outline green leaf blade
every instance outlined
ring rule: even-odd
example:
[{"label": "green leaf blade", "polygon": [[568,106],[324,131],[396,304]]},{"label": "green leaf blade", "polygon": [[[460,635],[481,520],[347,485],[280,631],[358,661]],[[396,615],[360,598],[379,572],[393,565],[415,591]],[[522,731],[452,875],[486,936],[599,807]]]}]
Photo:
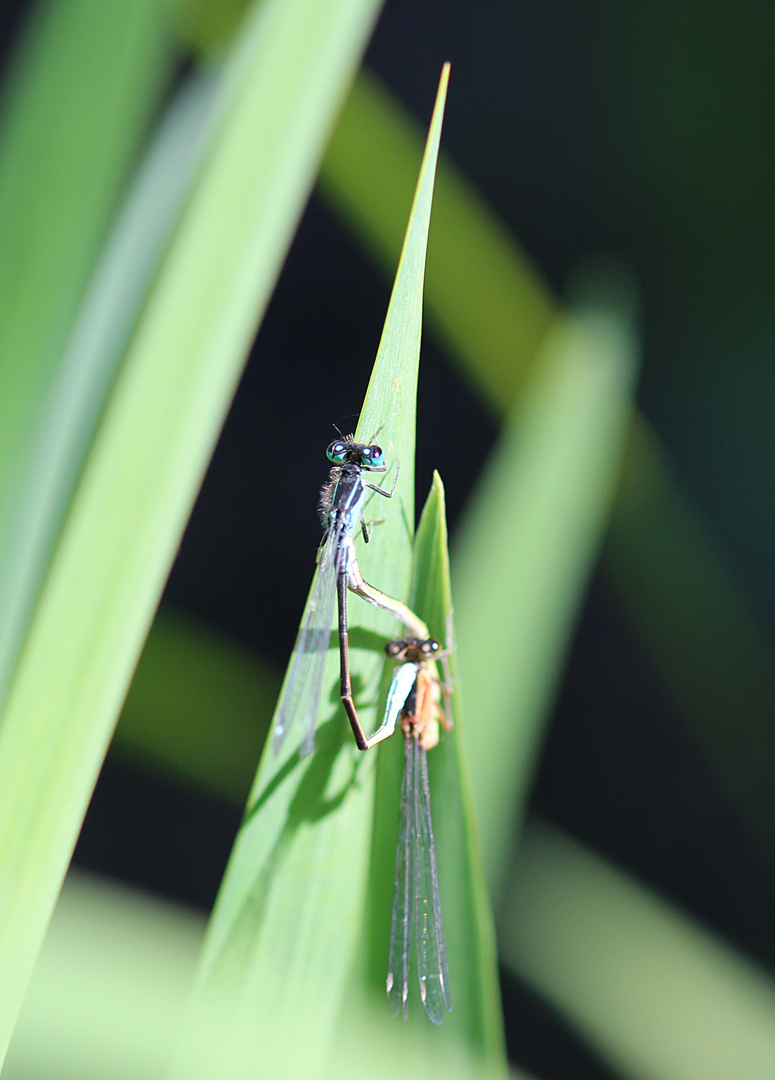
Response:
[{"label": "green leaf blade", "polygon": [[[409,989],[409,1024],[394,1021],[392,1043],[385,1060],[385,1068],[408,1078],[505,1076],[507,1071],[502,1023],[494,931],[487,893],[465,755],[464,718],[454,650],[449,659],[453,683],[451,706],[455,725],[427,755],[441,907],[453,1009],[439,1029],[433,1029],[423,1013],[414,958]],[[384,1005],[401,781],[404,759],[402,736],[398,733],[380,748],[367,928],[368,940],[365,976],[374,998],[374,1010]],[[419,523],[414,549],[413,609],[428,623],[431,634],[445,646],[448,629],[454,635],[444,490],[437,473]],[[416,1053],[418,1043],[424,1052]]]},{"label": "green leaf blade", "polygon": [[[266,748],[209,929],[203,953],[197,998],[175,1076],[262,1075],[298,1076],[318,1071],[328,1054],[358,945],[369,856],[375,752],[363,755],[356,750],[338,698],[338,651],[329,649],[315,752],[303,760],[295,754],[302,733],[292,731],[278,756]],[[420,339],[424,258],[446,83],[445,77],[436,107],[385,327],[357,433],[362,440],[379,435],[388,462],[401,460],[396,491],[369,547],[362,550],[364,576],[379,588],[401,599],[408,591],[414,508],[413,489],[415,397]],[[351,598],[349,606],[353,682],[363,726],[374,726],[376,698],[384,659],[380,645],[395,629],[395,617]],[[304,1036],[298,1037],[299,1017],[304,1017]]]}]

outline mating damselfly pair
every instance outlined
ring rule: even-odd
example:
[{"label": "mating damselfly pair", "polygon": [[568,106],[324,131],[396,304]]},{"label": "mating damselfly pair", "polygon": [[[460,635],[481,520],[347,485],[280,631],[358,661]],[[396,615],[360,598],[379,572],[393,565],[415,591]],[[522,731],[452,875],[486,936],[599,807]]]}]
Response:
[{"label": "mating damselfly pair", "polygon": [[[382,448],[375,443],[357,443],[352,435],[332,441],[326,453],[333,468],[320,496],[320,514],[325,534],[318,553],[318,569],[308,607],[298,633],[288,678],[274,728],[274,749],[278,753],[293,726],[303,727],[300,755],[312,752],[335,605],[338,613],[340,665],[340,695],[359,750],[366,750],[390,736],[400,724],[405,750],[387,988],[392,1012],[407,1015],[411,937],[416,936],[420,993],[428,1017],[438,1025],[451,1008],[434,847],[426,753],[437,744],[439,721],[448,729],[453,725],[448,707],[441,709],[443,692],[448,697],[449,675],[443,685],[436,676],[434,660],[449,655],[408,606],[375,588],[362,578],[353,541],[359,529],[367,543],[371,537],[363,513],[370,490],[390,499],[396,490],[397,474],[389,491],[364,478],[364,472],[387,472]],[[348,590],[397,616],[410,635],[386,645],[387,656],[399,661],[388,695],[383,721],[372,735],[365,736],[355,705],[350,674],[347,605]]]}]

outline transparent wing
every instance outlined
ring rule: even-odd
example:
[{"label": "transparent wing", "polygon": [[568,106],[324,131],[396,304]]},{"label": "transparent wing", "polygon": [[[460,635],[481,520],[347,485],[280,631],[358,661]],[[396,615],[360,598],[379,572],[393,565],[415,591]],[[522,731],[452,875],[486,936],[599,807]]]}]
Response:
[{"label": "transparent wing", "polygon": [[402,1012],[405,1020],[408,1014],[408,992],[410,947],[413,929],[413,918],[415,882],[415,868],[414,864],[415,802],[411,788],[413,772],[413,758],[417,750],[414,738],[405,741],[405,763],[401,792],[399,831],[396,859],[396,867],[387,982],[388,1000],[392,1016]]},{"label": "transparent wing", "polygon": [[412,767],[412,794],[414,805],[414,822],[413,839],[415,847],[414,860],[416,866],[415,889],[418,971],[421,997],[428,1017],[435,1024],[441,1024],[451,1007],[434,846],[426,752],[415,738],[408,740],[414,744]]},{"label": "transparent wing", "polygon": [[296,639],[290,668],[276,712],[273,736],[273,746],[275,754],[279,752],[294,724],[299,723],[303,726],[304,734],[299,753],[305,757],[314,747],[315,729],[320,703],[324,667],[329,644],[336,597],[337,560],[335,556],[338,538],[333,531],[328,537],[322,551],[311,596]]}]

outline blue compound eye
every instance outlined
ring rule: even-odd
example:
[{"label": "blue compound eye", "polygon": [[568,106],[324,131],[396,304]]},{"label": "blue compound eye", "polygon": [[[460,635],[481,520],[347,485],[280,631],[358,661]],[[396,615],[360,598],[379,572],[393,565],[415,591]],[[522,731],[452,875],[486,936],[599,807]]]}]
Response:
[{"label": "blue compound eye", "polygon": [[384,454],[380,446],[375,445],[364,446],[361,451],[362,464],[366,467],[378,467],[384,465]]},{"label": "blue compound eye", "polygon": [[349,444],[341,440],[336,440],[329,445],[326,452],[328,459],[333,463],[339,465],[343,464],[347,461],[347,457],[349,450]]}]

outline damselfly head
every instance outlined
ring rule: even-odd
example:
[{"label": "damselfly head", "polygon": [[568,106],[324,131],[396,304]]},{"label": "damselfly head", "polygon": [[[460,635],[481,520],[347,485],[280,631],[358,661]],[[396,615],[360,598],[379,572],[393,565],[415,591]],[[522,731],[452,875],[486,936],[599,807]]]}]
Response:
[{"label": "damselfly head", "polygon": [[421,639],[413,637],[407,637],[389,643],[384,647],[388,658],[419,662],[432,659],[440,650],[440,644],[435,638]]},{"label": "damselfly head", "polygon": [[360,444],[353,441],[353,436],[351,435],[346,438],[334,440],[327,449],[327,458],[335,465],[341,466],[351,464],[366,469],[383,471],[384,467],[384,454],[382,448],[375,444]]}]

